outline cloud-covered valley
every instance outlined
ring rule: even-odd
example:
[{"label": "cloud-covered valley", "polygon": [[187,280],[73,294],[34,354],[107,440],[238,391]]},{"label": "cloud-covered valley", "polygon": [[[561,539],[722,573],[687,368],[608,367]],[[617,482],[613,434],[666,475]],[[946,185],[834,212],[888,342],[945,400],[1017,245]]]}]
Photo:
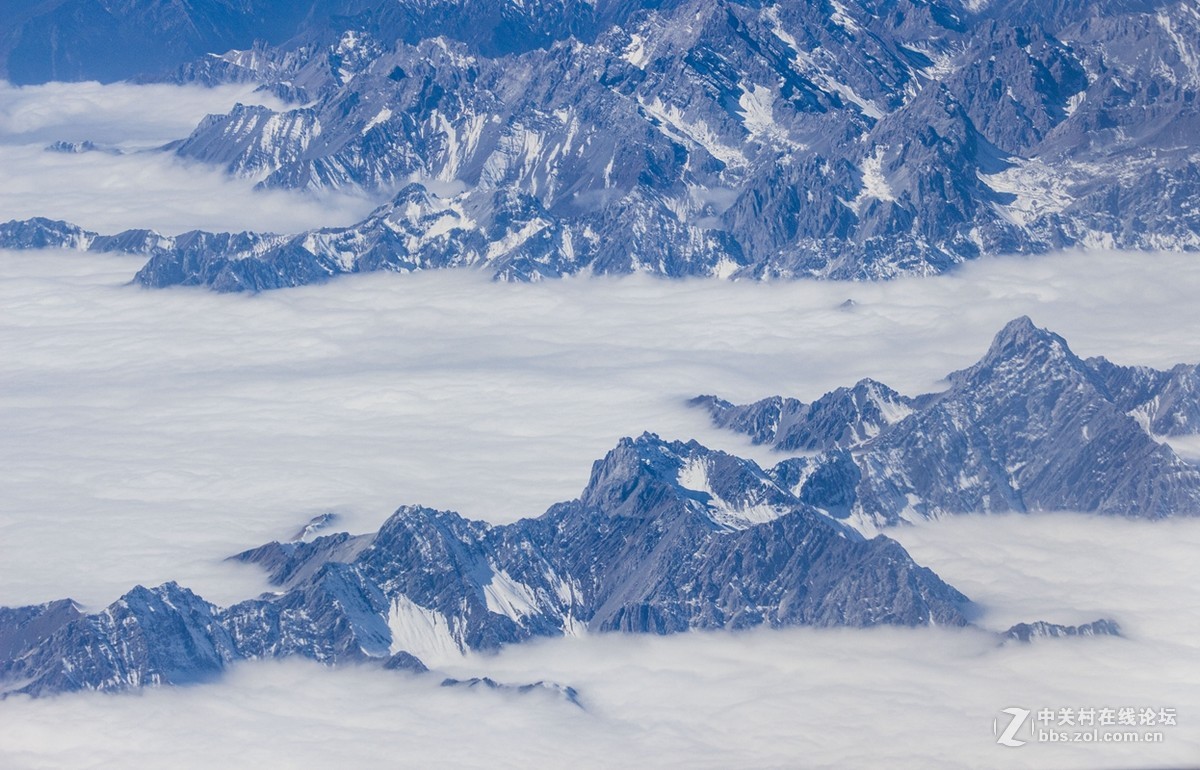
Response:
[{"label": "cloud-covered valley", "polygon": [[[191,229],[296,232],[318,225],[347,225],[362,218],[376,203],[361,197],[305,195],[280,191],[256,192],[254,179],[233,179],[216,168],[186,162],[158,149],[168,142],[186,137],[207,113],[223,113],[236,103],[280,105],[271,96],[254,92],[251,86],[192,87],[83,83],[53,83],[41,86],[15,87],[0,81],[0,221],[38,217],[62,219],[102,233],[143,227],[174,235]],[[88,152],[55,152],[45,149],[55,142],[78,143],[91,142],[99,149]]]},{"label": "cloud-covered valley", "polygon": [[[648,430],[772,462],[780,456],[711,427],[685,400],[709,392],[743,403],[777,393],[808,399],[870,375],[910,395],[940,389],[938,377],[976,361],[1003,323],[1023,313],[1067,338],[1078,354],[1159,367],[1200,360],[1200,262],[1190,255],[1074,252],[1034,259],[983,259],[946,276],[879,283],[795,282],[773,284],[578,278],[537,285],[496,284],[473,272],[354,275],[316,286],[246,297],[183,289],[148,291],[127,285],[141,259],[43,250],[0,255],[0,606],[71,597],[96,610],[133,585],[175,580],[222,604],[267,590],[259,571],[223,561],[231,553],[292,534],[313,515],[335,510],[350,531],[373,531],[398,504],[421,503],[496,522],[512,521],[579,494],[593,462],[624,436]],[[584,710],[547,695],[441,689],[438,680],[350,667],[334,671],[297,661],[238,665],[219,683],[115,697],[84,694],[0,701],[0,764],[7,766],[411,766],[579,765],[1034,767],[1186,766],[1200,757],[1200,593],[1194,569],[1200,521],[1133,522],[1066,514],[955,518],[892,531],[916,558],[980,604],[985,630],[1037,619],[1073,623],[1113,616],[1127,636],[1001,647],[983,630],[766,631],[651,637],[596,636],[533,644],[457,662],[447,673],[521,683],[547,678],[579,688]],[[0,91],[0,219],[48,214],[106,231],[129,227],[287,230],[297,222],[331,224],[360,205],[254,194],[250,183],[174,163],[165,155],[61,155],[41,150],[57,138],[150,147],[185,134],[199,117],[249,95],[239,91],[141,91],[83,85]],[[1120,707],[1175,707],[1181,716],[1160,745],[996,746],[992,723],[1001,708]],[[152,111],[148,95],[173,106]],[[1195,441],[1178,447],[1200,457]]]}]

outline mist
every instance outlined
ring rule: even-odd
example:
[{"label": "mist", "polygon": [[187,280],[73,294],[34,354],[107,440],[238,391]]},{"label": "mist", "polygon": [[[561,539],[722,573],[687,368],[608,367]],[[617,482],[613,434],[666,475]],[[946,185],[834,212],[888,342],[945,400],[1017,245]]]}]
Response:
[{"label": "mist", "polygon": [[[686,400],[705,392],[743,403],[778,393],[808,400],[869,375],[911,395],[943,388],[940,378],[979,359],[1002,324],[1022,313],[1066,337],[1077,354],[1158,367],[1200,360],[1200,264],[1193,255],[1071,252],[1030,259],[985,259],[941,277],[868,284],[808,281],[766,284],[578,277],[535,285],[497,284],[472,271],[346,276],[321,285],[244,297],[194,289],[144,290],[128,284],[143,261],[127,256],[45,251],[0,253],[0,602],[12,606],[70,596],[97,611],[134,585],[177,581],[224,605],[268,589],[258,569],[223,561],[237,551],[290,536],[314,515],[334,510],[341,530],[371,532],[400,504],[424,504],[499,523],[530,515],[580,493],[593,463],[623,437],[651,430],[669,439],[691,439],[771,464],[785,456],[715,429]],[[1141,522],[1054,513],[951,518],[888,531],[920,561],[978,602],[979,629],[769,630],[656,637],[602,636],[542,642],[462,659],[445,672],[521,684],[546,678],[579,688],[583,709],[552,696],[439,688],[439,679],[353,667],[331,670],[300,661],[241,663],[214,684],[113,696],[86,694],[0,701],[0,765],[17,767],[408,766],[580,765],[1003,767],[1181,767],[1200,759],[1200,587],[1194,577],[1200,521]],[[0,220],[51,215],[108,233],[128,227],[289,230],[353,222],[371,201],[252,191],[252,183],[147,150],[186,135],[204,114],[263,97],[247,90],[80,84],[0,89]],[[997,747],[992,722],[1009,707],[1175,707],[1180,719],[1159,744]],[[1125,636],[1000,646],[994,634],[1019,621],[1084,622],[1115,618]],[[111,145],[124,153],[56,154],[42,148],[59,139]],[[1185,456],[1200,458],[1195,437],[1173,442]]]},{"label": "mist", "polygon": [[[803,282],[757,285],[648,279],[575,279],[536,285],[499,285],[472,271],[344,277],[324,285],[242,297],[193,289],[147,291],[127,285],[139,259],[56,251],[0,254],[0,344],[11,353],[0,362],[1,464],[0,605],[70,596],[91,606],[104,605],[136,583],[186,582],[214,602],[234,601],[263,588],[257,570],[226,565],[223,557],[270,540],[288,537],[316,513],[338,512],[346,529],[371,532],[400,504],[424,504],[499,523],[540,513],[552,503],[577,496],[592,465],[622,437],[648,430],[776,463],[782,456],[710,427],[704,413],[684,405],[696,393],[714,393],[741,403],[777,393],[810,399],[870,375],[910,395],[940,389],[939,377],[977,361],[1004,322],[1022,313],[1064,335],[1080,355],[1103,354],[1120,363],[1160,366],[1200,360],[1200,317],[1178,311],[1170,328],[1157,323],[1165,308],[1188,308],[1200,279],[1200,264],[1181,255],[1067,254],[1036,261],[989,260],[939,278],[872,284]],[[859,302],[850,313],[837,306],[849,296]],[[1162,282],[1150,263],[1174,276]],[[44,559],[47,546],[62,558]]]},{"label": "mist", "polygon": [[[361,195],[318,195],[284,191],[254,191],[255,179],[232,178],[216,167],[185,161],[158,149],[170,141],[186,138],[206,114],[227,112],[236,102],[283,107],[272,95],[254,92],[252,85],[214,87],[80,83],[52,83],[48,85],[15,87],[0,81],[0,221],[40,216],[65,220],[104,234],[144,227],[170,235],[194,229],[295,233],[312,227],[349,225],[363,218],[380,201]],[[46,147],[57,142],[94,142],[99,150],[81,153],[50,152]]]}]

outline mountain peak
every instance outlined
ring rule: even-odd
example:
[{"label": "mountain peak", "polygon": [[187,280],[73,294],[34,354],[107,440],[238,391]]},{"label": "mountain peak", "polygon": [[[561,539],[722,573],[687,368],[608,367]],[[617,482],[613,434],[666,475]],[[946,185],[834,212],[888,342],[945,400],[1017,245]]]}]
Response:
[{"label": "mountain peak", "polygon": [[[676,497],[670,487],[677,486],[675,480],[683,463],[688,445],[665,441],[655,434],[646,432],[637,438],[624,437],[601,459],[594,463],[589,481],[580,498],[586,506],[599,508],[613,514],[636,508],[640,510],[658,509],[660,503]],[[647,505],[651,496],[655,499],[655,505]]]},{"label": "mountain peak", "polygon": [[624,438],[605,457],[594,464],[591,478],[580,499],[585,506],[601,510],[609,515],[656,518],[681,512],[700,512],[719,527],[737,529],[770,520],[795,507],[797,500],[785,492],[753,461],[708,448],[696,442],[665,441],[654,433],[643,433],[639,438]]},{"label": "mountain peak", "polygon": [[1075,355],[1064,338],[1044,328],[1039,327],[1027,316],[1021,316],[1009,322],[997,333],[984,357],[971,367],[951,374],[947,379],[953,384],[976,382],[981,379],[990,379],[1003,372],[1026,372],[1021,377],[1027,377],[1031,370],[1044,370],[1052,366],[1076,370],[1084,376],[1091,376],[1086,364]]},{"label": "mountain peak", "polygon": [[1036,326],[1028,315],[1022,315],[1008,322],[994,337],[992,345],[993,349],[998,347],[1005,348],[1016,346],[1026,346],[1058,336],[1043,328]]}]

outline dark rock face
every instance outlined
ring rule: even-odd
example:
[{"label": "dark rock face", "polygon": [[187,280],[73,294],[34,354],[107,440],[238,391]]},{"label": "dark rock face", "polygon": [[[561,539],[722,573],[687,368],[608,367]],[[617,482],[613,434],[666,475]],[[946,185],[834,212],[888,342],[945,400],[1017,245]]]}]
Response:
[{"label": "dark rock face", "polygon": [[441,683],[441,687],[453,687],[470,689],[481,688],[512,692],[523,695],[533,693],[548,693],[560,698],[573,705],[583,709],[578,692],[575,688],[554,683],[541,681],[529,684],[519,685],[502,684],[488,677],[476,677],[466,680],[447,678]]},{"label": "dark rock face", "polygon": [[[1187,3],[993,3],[975,13],[956,0],[770,4],[698,0],[646,3],[576,0],[490,4],[333,1],[282,9],[274,0],[250,0],[235,7],[212,2],[153,15],[134,5],[109,11],[119,29],[155,30],[177,44],[171,30],[213,30],[214,37],[172,46],[172,56],[194,58],[195,45],[217,45],[173,76],[183,83],[255,82],[299,106],[280,110],[244,105],[206,119],[168,151],[260,180],[263,187],[316,190],[355,189],[383,196],[422,181],[355,227],[265,239],[266,249],[213,237],[188,249],[165,244],[137,280],[147,285],[205,285],[221,291],[260,290],[310,283],[351,271],[476,267],[504,280],[534,280],[584,272],[756,278],[808,276],[863,279],[941,272],[984,253],[1035,253],[1065,246],[1200,249],[1200,174],[1194,138],[1200,134],[1200,74],[1191,41],[1200,38],[1200,21]],[[41,27],[83,40],[92,33],[58,19],[78,1],[20,15],[13,43],[38,47]],[[54,56],[86,55],[87,47],[58,46]],[[253,19],[276,26],[247,38]],[[60,62],[48,71],[70,73],[86,65]],[[149,46],[144,73],[161,71]]]},{"label": "dark rock face", "polygon": [[151,590],[138,586],[99,614],[74,617],[31,645],[28,641],[12,655],[0,661],[0,680],[5,681],[5,691],[36,695],[84,689],[115,690],[151,685],[192,683],[217,676],[237,654],[233,639],[217,617],[217,608],[172,582]]},{"label": "dark rock face", "polygon": [[1111,636],[1121,636],[1118,624],[1110,619],[1101,619],[1090,623],[1074,626],[1055,624],[1042,621],[1031,623],[1022,623],[1015,625],[1002,634],[1002,638],[1005,642],[1014,641],[1021,643],[1029,643],[1037,639],[1072,637]]},{"label": "dark rock face", "polygon": [[15,608],[0,608],[0,659],[8,660],[22,656],[33,648],[43,639],[51,635],[60,628],[82,616],[79,608],[72,600],[66,599],[38,605]]},{"label": "dark rock face", "polygon": [[667,442],[649,434],[624,440],[593,467],[591,480],[579,499],[556,505],[541,517],[498,527],[422,507],[401,507],[373,536],[328,535],[308,542],[272,543],[235,557],[267,568],[279,591],[220,610],[172,583],[153,589],[138,587],[99,614],[79,615],[70,604],[2,611],[0,637],[8,652],[0,663],[2,690],[38,695],[78,689],[110,689],[198,681],[217,674],[232,660],[298,655],[328,663],[374,661],[386,667],[422,671],[427,660],[470,650],[488,650],[531,638],[575,634],[582,629],[663,634],[696,629],[797,626],[966,625],[966,597],[914,562],[899,544],[881,535],[868,540],[785,491],[754,463],[691,443]]},{"label": "dark rock face", "polygon": [[388,658],[382,667],[387,670],[395,670],[406,671],[418,674],[425,673],[429,670],[424,663],[414,656],[404,651],[400,651]]},{"label": "dark rock face", "polygon": [[717,424],[749,434],[756,441],[789,450],[849,449],[849,454],[794,459],[782,463],[771,472],[782,485],[817,507],[857,513],[880,524],[891,524],[910,517],[984,511],[1074,510],[1150,518],[1200,514],[1200,469],[1182,460],[1154,435],[1180,435],[1197,431],[1196,367],[1180,365],[1168,372],[1117,366],[1101,358],[1085,361],[1077,357],[1062,338],[1021,317],[1007,325],[997,336],[985,357],[971,368],[951,374],[947,391],[910,400],[870,381],[833,392],[811,405],[778,397],[739,407],[709,396],[692,401],[708,410]]},{"label": "dark rock face", "polygon": [[711,396],[702,396],[692,400],[691,405],[707,408],[715,425],[749,434],[758,443],[771,443],[783,450],[816,451],[859,445],[914,411],[912,400],[873,380],[864,379],[851,388],[840,388],[825,395],[810,405],[790,398],[774,397],[746,406],[736,406]]}]

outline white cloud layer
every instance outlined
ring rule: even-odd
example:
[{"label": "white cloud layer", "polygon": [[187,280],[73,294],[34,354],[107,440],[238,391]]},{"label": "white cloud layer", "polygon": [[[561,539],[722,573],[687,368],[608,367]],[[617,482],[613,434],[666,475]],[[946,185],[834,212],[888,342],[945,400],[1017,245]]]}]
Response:
[{"label": "white cloud layer", "polygon": [[[712,392],[741,402],[779,393],[807,399],[869,375],[911,394],[939,388],[938,377],[976,361],[1000,325],[1021,312],[1065,335],[1080,355],[1105,354],[1119,362],[1161,366],[1200,359],[1200,315],[1186,312],[1200,283],[1200,264],[1190,257],[1076,253],[1036,261],[986,260],[944,278],[871,284],[801,282],[772,285],[581,279],[534,285],[501,285],[464,272],[346,277],[321,286],[249,296],[223,296],[201,290],[147,291],[124,285],[140,263],[127,257],[29,252],[0,254],[0,347],[13,353],[0,360],[1,466],[0,605],[69,596],[94,605],[106,603],[133,584],[185,579],[215,601],[228,601],[260,587],[257,572],[223,566],[222,556],[291,533],[317,512],[339,511],[354,531],[373,530],[398,504],[418,502],[500,522],[535,513],[582,490],[591,465],[623,436],[651,430],[672,438],[690,438],[772,462],[772,453],[708,427],[703,414],[682,405],[693,394]],[[1164,308],[1179,308],[1169,326],[1159,323]],[[860,303],[851,313],[836,307],[849,296]],[[49,542],[63,559],[42,558]]]},{"label": "white cloud layer", "polygon": [[[151,228],[170,235],[192,229],[296,232],[316,226],[352,224],[372,209],[373,201],[351,196],[318,196],[282,191],[254,192],[254,180],[232,178],[211,167],[184,161],[155,149],[172,140],[185,138],[205,114],[226,112],[237,102],[282,106],[270,96],[253,92],[253,86],[225,86],[217,88],[85,83],[54,83],[41,86],[14,87],[0,81],[0,221],[38,216],[63,219],[105,234],[133,228]],[[74,154],[49,152],[44,148],[56,141],[76,142],[91,141],[101,147],[119,149],[123,153],[93,152]]]},{"label": "white cloud layer", "polygon": [[[355,532],[374,529],[398,503],[421,502],[503,522],[579,493],[591,464],[621,437],[647,429],[773,460],[771,453],[708,427],[683,401],[702,391],[744,401],[779,392],[807,398],[870,374],[912,394],[938,387],[937,377],[975,361],[1001,324],[1021,312],[1065,335],[1079,353],[1156,366],[1200,359],[1200,315],[1188,312],[1200,282],[1200,263],[1184,255],[1066,254],[1035,261],[990,260],[940,278],[875,284],[789,283],[762,286],[633,278],[505,286],[466,272],[353,276],[320,286],[241,297],[194,290],[147,291],[124,285],[140,262],[123,257],[28,251],[0,258],[0,428],[0,605],[71,596],[98,608],[132,585],[177,579],[222,604],[264,589],[259,573],[221,562],[226,554],[292,533],[313,514],[336,509]],[[997,629],[1020,620],[1079,622],[1112,615],[1130,636],[997,649],[983,633],[949,631],[789,632],[555,642],[462,663],[455,674],[490,673],[501,681],[559,680],[582,689],[586,714],[551,699],[432,689],[430,683],[357,670],[326,672],[300,663],[240,665],[222,684],[119,698],[81,696],[0,703],[0,764],[27,766],[272,764],[276,766],[365,765],[578,764],[825,765],[1088,767],[1179,766],[1197,755],[1200,607],[1193,567],[1200,529],[1196,522],[1141,523],[1047,516],[947,520],[896,533],[917,558],[986,606],[983,623]],[[999,708],[1148,705],[1178,709],[1181,723],[1156,746],[997,747],[990,729]],[[850,313],[836,307],[849,296],[860,304]]]}]

